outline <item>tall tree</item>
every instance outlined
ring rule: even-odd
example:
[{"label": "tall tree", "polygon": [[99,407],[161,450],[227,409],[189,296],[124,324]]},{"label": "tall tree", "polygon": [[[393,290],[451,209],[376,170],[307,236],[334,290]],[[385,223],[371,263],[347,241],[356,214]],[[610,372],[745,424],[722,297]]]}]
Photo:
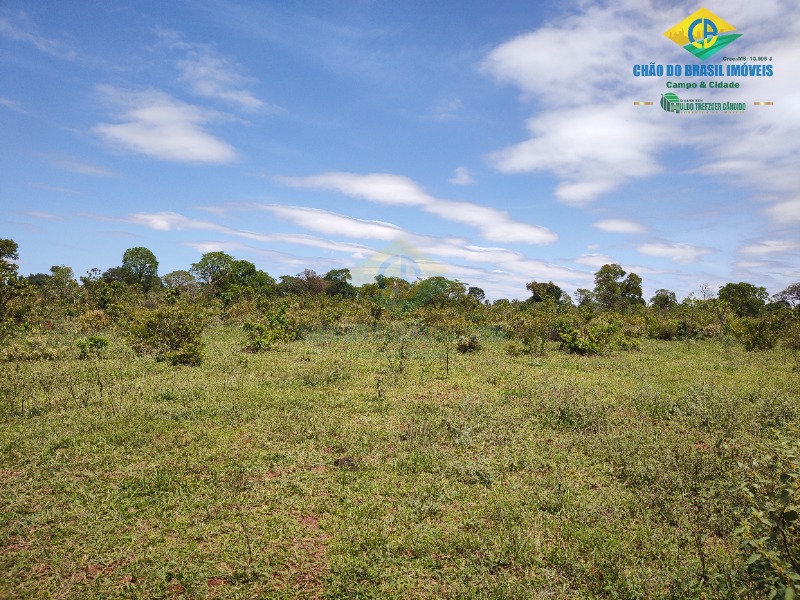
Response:
[{"label": "tall tree", "polygon": [[6,319],[10,310],[10,304],[14,298],[20,296],[25,287],[25,279],[18,276],[18,266],[15,262],[19,259],[18,250],[18,244],[10,239],[0,239],[0,323]]},{"label": "tall tree", "polygon": [[474,286],[470,286],[467,291],[467,295],[475,299],[480,303],[484,302],[485,298],[485,292],[482,288]]},{"label": "tall tree", "polygon": [[781,292],[774,296],[774,300],[787,302],[791,307],[800,306],[800,282],[790,285]]},{"label": "tall tree", "polygon": [[675,293],[666,289],[659,289],[650,300],[651,305],[658,308],[666,310],[674,307],[677,305],[677,301]]},{"label": "tall tree", "polygon": [[641,285],[643,279],[634,273],[630,273],[625,278],[626,272],[619,264],[606,264],[599,269],[595,276],[595,283],[594,296],[597,302],[604,308],[610,310],[622,310],[629,306],[644,304]]},{"label": "tall tree", "polygon": [[561,304],[565,299],[565,294],[562,289],[551,281],[547,283],[533,281],[526,284],[526,288],[530,291],[532,295],[527,301],[537,303],[543,302],[549,299],[557,304]]},{"label": "tall tree", "polygon": [[340,296],[344,298],[349,298],[354,296],[356,291],[350,282],[352,278],[350,270],[346,268],[328,271],[324,277],[327,282],[327,286],[325,290],[326,294],[332,296]]},{"label": "tall tree", "polygon": [[743,282],[737,283],[729,283],[721,287],[718,295],[719,299],[728,302],[735,314],[740,317],[748,316],[753,317],[758,316],[762,311],[769,296],[768,293],[764,287],[757,287],[749,283]]},{"label": "tall tree", "polygon": [[158,262],[153,252],[144,247],[135,247],[129,249],[124,252],[121,266],[127,283],[138,284],[146,291],[161,284],[158,274]]},{"label": "tall tree", "polygon": [[206,285],[211,292],[215,294],[219,293],[225,289],[230,283],[234,270],[234,266],[235,258],[222,251],[204,253],[198,262],[191,265],[191,274],[195,276],[197,280]]}]

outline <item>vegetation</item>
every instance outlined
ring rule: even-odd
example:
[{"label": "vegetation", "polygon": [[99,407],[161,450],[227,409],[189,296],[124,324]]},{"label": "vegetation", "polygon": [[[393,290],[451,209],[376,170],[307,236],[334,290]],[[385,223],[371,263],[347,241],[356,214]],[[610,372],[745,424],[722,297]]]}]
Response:
[{"label": "vegetation", "polygon": [[16,243],[0,239],[0,485],[0,597],[42,597],[611,598],[792,598],[800,589],[800,363],[800,317],[795,284],[769,300],[759,289],[734,284],[718,297],[676,299],[669,290],[658,290],[648,307],[642,299],[641,279],[612,264],[599,269],[594,290],[582,290],[575,304],[555,283],[530,282],[528,301],[486,301],[482,290],[441,277],[414,282],[380,276],[374,282],[355,288],[346,269],[275,278],[222,252],[205,254],[191,269],[157,278],[157,261],[140,247],[119,268],[142,277],[94,270],[77,281],[65,265],[28,278],[18,275]]}]

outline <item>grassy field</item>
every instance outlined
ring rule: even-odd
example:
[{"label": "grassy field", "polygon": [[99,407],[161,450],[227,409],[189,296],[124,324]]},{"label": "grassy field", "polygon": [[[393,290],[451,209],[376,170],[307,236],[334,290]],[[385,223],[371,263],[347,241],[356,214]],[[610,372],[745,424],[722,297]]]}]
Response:
[{"label": "grassy field", "polygon": [[80,360],[67,335],[68,359],[0,364],[0,598],[257,598],[571,598],[760,597],[748,588],[743,556],[733,535],[742,501],[735,488],[746,476],[745,461],[800,416],[800,373],[782,352],[751,353],[723,342],[643,342],[640,351],[584,358],[551,350],[542,356],[507,356],[503,339],[485,336],[480,351],[462,355],[425,336],[404,331],[314,333],[275,352],[245,354],[242,330],[218,325],[207,332],[206,360],[201,367],[177,367],[134,356],[117,339],[101,359]]}]

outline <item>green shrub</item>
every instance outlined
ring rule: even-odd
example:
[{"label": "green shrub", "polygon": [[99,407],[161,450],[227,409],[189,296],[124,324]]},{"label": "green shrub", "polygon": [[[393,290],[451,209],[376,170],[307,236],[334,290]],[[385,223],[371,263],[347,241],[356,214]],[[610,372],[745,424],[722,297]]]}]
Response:
[{"label": "green shrub", "polygon": [[91,335],[86,337],[77,339],[75,343],[79,350],[79,358],[84,359],[88,358],[93,355],[97,356],[109,346],[109,341],[104,337],[95,335]]},{"label": "green shrub", "polygon": [[0,362],[34,361],[45,360],[56,360],[62,357],[62,349],[57,346],[50,345],[52,340],[47,336],[42,335],[30,334],[22,338],[15,339],[7,343],[5,347],[0,350]]},{"label": "green shrub", "polygon": [[749,503],[739,527],[734,532],[740,543],[740,547],[748,556],[746,562],[749,575],[772,598],[794,598],[800,591],[800,444],[800,428],[794,427],[787,434],[779,436],[775,444],[749,465],[744,465],[749,480],[741,487]]},{"label": "green shrub", "polygon": [[557,322],[557,331],[562,342],[562,346],[567,352],[584,355],[593,354],[600,354],[615,349],[630,350],[639,348],[639,341],[633,338],[629,332],[624,331],[619,322],[607,317],[599,317],[577,328],[572,323],[565,321]]},{"label": "green shrub", "polygon": [[479,350],[481,346],[478,336],[473,334],[474,335],[463,335],[458,337],[456,345],[456,349],[461,353],[466,353]]},{"label": "green shrub", "polygon": [[737,332],[737,336],[743,342],[745,349],[749,351],[760,350],[772,350],[776,345],[780,335],[780,324],[778,320],[771,316],[759,318],[744,318],[741,322],[741,326]]},{"label": "green shrub", "polygon": [[111,323],[111,319],[105,311],[101,309],[92,309],[79,316],[79,322],[81,330],[85,332],[92,331],[98,331],[107,328]]},{"label": "green shrub", "polygon": [[202,362],[204,345],[202,337],[206,319],[203,313],[184,305],[168,305],[154,309],[144,310],[135,315],[129,327],[129,343],[139,355],[152,355],[157,361],[167,361],[173,364],[198,365]]},{"label": "green shrub", "polygon": [[282,304],[272,311],[268,311],[258,322],[245,322],[243,328],[248,337],[248,343],[244,350],[251,352],[260,352],[270,350],[279,344],[288,343],[298,338],[299,329],[297,323],[286,315],[286,306]]}]

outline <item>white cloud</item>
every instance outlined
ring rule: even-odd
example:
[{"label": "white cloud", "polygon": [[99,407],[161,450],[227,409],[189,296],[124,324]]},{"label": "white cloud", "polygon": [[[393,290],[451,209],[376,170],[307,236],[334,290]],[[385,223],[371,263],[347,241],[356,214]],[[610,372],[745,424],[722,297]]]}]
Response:
[{"label": "white cloud", "polygon": [[293,187],[334,190],[349,196],[389,205],[424,206],[436,200],[426,193],[418,184],[406,177],[389,174],[373,174],[363,175],[341,172],[331,172],[308,177],[278,177],[277,181]]},{"label": "white cloud", "polygon": [[[416,234],[402,229],[393,224],[379,221],[366,221],[319,209],[289,206],[254,204],[254,207],[271,212],[280,217],[288,219],[304,227],[320,233],[365,239],[377,239],[391,241],[401,241],[421,254],[443,258],[449,260],[461,260],[474,264],[501,265],[518,279],[527,277],[555,279],[559,281],[584,280],[587,274],[542,261],[531,259],[521,253],[498,247],[485,247],[466,243],[463,239],[450,237],[435,237]],[[469,267],[460,265],[461,272]]]},{"label": "white cloud", "polygon": [[629,178],[651,176],[661,170],[653,156],[660,143],[662,128],[645,114],[632,112],[630,107],[616,103],[611,105],[586,107],[547,112],[529,119],[527,125],[532,135],[530,139],[490,155],[489,160],[500,172],[511,173],[538,171],[551,171],[561,179],[555,193],[556,197],[564,203],[576,205],[584,204],[624,183]]},{"label": "white cloud", "polygon": [[64,220],[64,218],[55,214],[44,211],[28,211],[24,213],[24,214],[30,217],[38,219],[47,220]]},{"label": "white cloud", "polygon": [[114,176],[113,172],[102,167],[83,162],[67,157],[54,156],[52,159],[53,164],[58,168],[77,173],[96,176]]},{"label": "white cloud", "polygon": [[27,21],[27,17],[22,12],[10,18],[7,16],[0,15],[0,33],[13,40],[30,44],[40,51],[55,57],[66,60],[74,60],[78,58],[77,53],[72,49],[65,42],[45,37],[33,32],[33,28]]},{"label": "white cloud", "polygon": [[685,243],[672,243],[653,242],[639,245],[635,248],[642,254],[652,256],[668,258],[675,262],[683,264],[695,262],[702,256],[713,252],[713,249],[701,247]]},{"label": "white cloud", "polygon": [[[717,175],[782,197],[797,190],[796,157],[800,151],[800,89],[795,85],[800,75],[800,24],[797,11],[787,13],[785,4],[777,0],[765,0],[756,7],[746,0],[728,0],[724,12],[747,31],[736,43],[740,55],[774,55],[775,76],[747,80],[747,98],[776,101],[774,106],[761,109],[748,105],[746,115],[728,120],[724,127],[696,127],[698,119],[664,119],[657,116],[658,109],[632,107],[633,100],[652,100],[658,81],[633,77],[630,66],[659,57],[661,63],[680,63],[686,52],[666,41],[661,32],[686,16],[690,6],[668,6],[649,0],[621,0],[611,3],[580,3],[580,12],[550,22],[535,30],[507,41],[489,52],[481,65],[482,71],[499,82],[513,85],[522,92],[522,99],[536,104],[536,115],[528,120],[529,139],[489,155],[489,162],[502,173],[548,171],[558,178],[556,197],[567,204],[582,205],[636,178],[649,177],[661,171],[660,153],[682,146],[699,154],[697,173]],[[782,201],[766,213],[771,217],[797,221],[800,208]],[[704,90],[704,100],[729,99],[728,91]],[[558,47],[558,60],[553,59],[552,49]]]},{"label": "white cloud", "polygon": [[439,102],[427,117],[435,120],[446,121],[458,119],[463,109],[462,101],[458,98],[450,98]]},{"label": "white cloud", "polygon": [[770,265],[770,262],[760,261],[740,261],[735,264],[736,268],[748,270],[755,269],[762,269]]},{"label": "white cloud", "polygon": [[557,240],[558,236],[545,227],[518,222],[510,218],[506,212],[472,203],[439,199],[430,195],[414,181],[406,177],[388,174],[372,174],[362,175],[351,173],[334,172],[302,178],[296,177],[284,177],[277,179],[289,186],[322,189],[331,189],[352,197],[360,198],[377,203],[410,206],[417,206],[444,219],[469,225],[478,229],[483,238],[490,241],[517,242],[535,244],[548,244]]},{"label": "white cloud", "polygon": [[455,169],[454,176],[448,180],[451,183],[457,185],[469,185],[474,183],[474,180],[469,171],[466,167],[460,166]]},{"label": "white cloud", "polygon": [[800,222],[800,199],[797,199],[780,202],[775,204],[766,209],[765,213],[775,220],[784,223],[789,223]]},{"label": "white cloud", "polygon": [[220,117],[217,113],[179,101],[160,91],[154,90],[139,91],[125,90],[109,86],[100,86],[99,91],[111,102],[122,107],[121,119],[125,122],[115,124],[101,123],[92,130],[109,143],[130,151],[160,159],[175,162],[221,164],[235,160],[237,154],[232,146],[204,131],[203,125]]},{"label": "white cloud", "polygon": [[609,255],[594,253],[587,254],[582,254],[579,258],[575,259],[576,263],[598,268],[603,266],[606,264],[613,264],[615,261]]},{"label": "white cloud", "polygon": [[754,256],[760,256],[778,253],[783,253],[790,252],[797,249],[800,245],[796,242],[785,240],[781,241],[777,240],[767,240],[765,241],[743,247],[740,251],[743,254]]},{"label": "white cloud", "polygon": [[130,213],[126,218],[116,218],[98,217],[104,220],[108,220],[131,223],[145,226],[158,231],[187,230],[208,230],[236,237],[264,243],[283,243],[300,245],[353,254],[370,250],[368,247],[358,244],[337,242],[303,234],[261,233],[225,226],[209,221],[196,220],[174,212],[165,211],[152,213]]},{"label": "white cloud", "polygon": [[184,53],[184,57],[176,65],[181,74],[180,79],[187,82],[195,94],[205,98],[222,101],[233,104],[244,111],[254,111],[264,108],[265,104],[246,88],[255,81],[241,75],[237,66],[218,52],[212,45],[186,42],[177,32],[170,30],[158,30],[159,37],[171,47]]},{"label": "white cloud", "polygon": [[357,219],[319,209],[306,207],[278,205],[256,204],[255,206],[263,210],[271,212],[277,216],[291,221],[303,227],[329,235],[341,235],[347,237],[367,239],[394,240],[409,234],[401,228],[390,223]]},{"label": "white cloud", "polygon": [[23,108],[23,107],[19,102],[9,98],[4,97],[0,97],[0,105],[8,109],[23,115],[30,115],[31,113]]},{"label": "white cloud", "polygon": [[633,234],[643,233],[646,231],[645,227],[635,222],[621,219],[605,219],[593,223],[593,226],[607,232]]}]

